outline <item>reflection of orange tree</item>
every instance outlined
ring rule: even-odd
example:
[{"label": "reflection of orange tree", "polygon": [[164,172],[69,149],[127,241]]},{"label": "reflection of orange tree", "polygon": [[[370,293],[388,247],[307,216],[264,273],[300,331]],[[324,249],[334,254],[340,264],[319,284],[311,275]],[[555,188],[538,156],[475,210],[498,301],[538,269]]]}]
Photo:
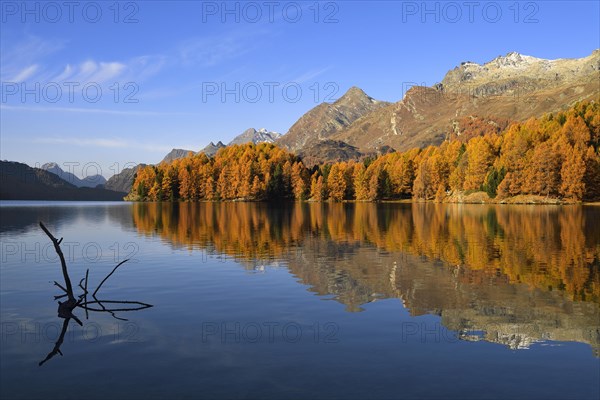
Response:
[{"label": "reflection of orange tree", "polygon": [[514,283],[523,283],[546,290],[564,290],[574,299],[600,302],[600,230],[593,222],[599,218],[596,209],[579,207],[475,206],[429,204],[373,204],[369,203],[343,204],[297,203],[275,207],[269,204],[233,203],[137,203],[133,205],[134,222],[141,233],[148,234],[156,232],[175,245],[214,250],[228,255],[250,259],[263,258],[282,258],[296,245],[300,245],[309,237],[349,244],[367,243],[389,252],[404,252],[442,260],[452,265],[460,265],[492,275],[502,275]]}]

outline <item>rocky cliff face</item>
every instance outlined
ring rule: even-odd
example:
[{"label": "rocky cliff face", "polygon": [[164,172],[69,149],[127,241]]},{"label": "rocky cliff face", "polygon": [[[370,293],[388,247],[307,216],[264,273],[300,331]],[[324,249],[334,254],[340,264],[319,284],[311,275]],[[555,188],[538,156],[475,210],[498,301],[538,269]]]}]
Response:
[{"label": "rocky cliff face", "polygon": [[364,91],[356,87],[352,87],[341,97],[335,103],[322,103],[305,114],[292,126],[286,134],[277,141],[278,144],[292,151],[297,152],[308,145],[312,145],[316,142],[330,138],[336,133],[341,131],[362,117],[374,111],[386,106],[388,103],[375,100],[367,95]]}]

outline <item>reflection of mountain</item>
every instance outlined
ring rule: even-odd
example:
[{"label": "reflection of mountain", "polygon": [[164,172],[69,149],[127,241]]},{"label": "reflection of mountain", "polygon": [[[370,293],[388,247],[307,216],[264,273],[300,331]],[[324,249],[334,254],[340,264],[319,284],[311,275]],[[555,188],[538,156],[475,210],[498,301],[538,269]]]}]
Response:
[{"label": "reflection of mountain", "polygon": [[599,304],[600,278],[600,250],[599,229],[593,222],[599,220],[600,209],[583,207],[538,207],[466,206],[419,204],[298,204],[278,206],[246,203],[158,204],[133,204],[134,224],[144,234],[159,234],[177,246],[204,249],[237,257],[251,265],[253,260],[284,260],[291,271],[320,295],[332,294],[351,311],[359,311],[361,305],[382,297],[401,298],[414,316],[429,313],[440,315],[444,326],[463,333],[462,339],[480,339],[468,331],[486,331],[484,339],[520,349],[539,339],[571,340],[589,343],[598,351],[600,344]]},{"label": "reflection of mountain", "polygon": [[83,218],[98,224],[102,223],[107,216],[112,222],[117,223],[124,229],[131,230],[133,225],[131,218],[130,203],[122,203],[118,205],[113,204],[107,205],[100,203],[93,204],[65,202],[66,203],[47,203],[33,206],[28,208],[26,212],[20,212],[23,206],[10,206],[8,205],[0,207],[0,234],[8,234],[27,233],[33,231],[39,231],[39,222],[43,221],[54,229],[58,230],[63,226],[69,226],[75,223],[78,218]]}]

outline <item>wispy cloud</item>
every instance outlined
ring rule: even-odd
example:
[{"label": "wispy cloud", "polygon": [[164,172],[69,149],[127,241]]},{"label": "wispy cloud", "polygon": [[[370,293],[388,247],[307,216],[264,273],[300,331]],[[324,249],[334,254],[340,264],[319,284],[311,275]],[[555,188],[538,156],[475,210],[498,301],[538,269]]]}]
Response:
[{"label": "wispy cloud", "polygon": [[248,53],[256,48],[258,41],[256,40],[258,36],[262,36],[268,33],[266,30],[257,29],[251,32],[246,30],[240,31],[232,31],[219,35],[191,38],[181,43],[178,49],[178,55],[183,65],[190,66],[211,67],[217,65],[234,58],[238,58]]},{"label": "wispy cloud", "polygon": [[43,39],[38,36],[27,35],[18,41],[8,43],[3,41],[0,62],[0,79],[3,81],[23,81],[31,77],[42,69],[39,61],[65,47],[65,42],[57,39]]},{"label": "wispy cloud", "polygon": [[14,106],[2,104],[0,106],[0,110],[11,111],[44,112],[54,112],[77,113],[105,114],[118,115],[141,116],[170,116],[197,115],[193,113],[177,112],[148,111],[138,110],[118,110],[94,108],[68,107],[48,107],[42,106],[38,107],[22,106]]},{"label": "wispy cloud", "polygon": [[26,67],[20,71],[13,77],[9,80],[12,82],[22,82],[26,80],[31,76],[38,70],[39,66],[36,64]]},{"label": "wispy cloud", "polygon": [[68,60],[64,63],[51,62],[47,57],[65,48],[65,42],[57,39],[43,39],[39,37],[30,35],[17,42],[3,42],[0,63],[1,70],[0,79],[5,82],[38,82],[42,83],[53,82],[65,82],[70,81],[82,84],[93,82],[101,84],[116,81],[128,81],[139,82],[158,74],[166,64],[166,57],[162,55],[143,55],[123,60],[99,60],[91,58],[80,60]]},{"label": "wispy cloud", "polygon": [[42,138],[35,138],[31,140],[32,143],[37,144],[50,144],[71,145],[81,147],[106,148],[113,149],[141,149],[146,151],[164,153],[169,151],[172,149],[172,145],[167,145],[152,143],[131,141],[127,141],[122,139],[106,138],[87,138],[65,137],[47,137]]},{"label": "wispy cloud", "polygon": [[124,61],[100,62],[90,59],[75,65],[67,64],[61,71],[50,80],[57,82],[73,81],[82,83],[87,82],[104,83],[116,81],[130,81],[141,82],[160,72],[165,65],[165,57],[161,56],[140,56]]},{"label": "wispy cloud", "polygon": [[294,79],[292,79],[292,81],[300,84],[310,81],[323,74],[332,68],[331,66],[329,66],[319,69],[314,69],[307,71],[304,73],[298,76]]},{"label": "wispy cloud", "polygon": [[59,75],[55,76],[52,80],[56,82],[68,81],[81,82],[88,82],[103,83],[118,78],[126,70],[126,65],[120,62],[97,62],[93,60],[87,60],[76,66],[67,65]]}]

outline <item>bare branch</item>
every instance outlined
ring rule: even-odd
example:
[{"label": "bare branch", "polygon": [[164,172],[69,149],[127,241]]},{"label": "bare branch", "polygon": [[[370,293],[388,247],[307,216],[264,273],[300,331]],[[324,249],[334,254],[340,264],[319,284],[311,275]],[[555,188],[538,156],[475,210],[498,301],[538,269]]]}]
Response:
[{"label": "bare branch", "polygon": [[60,247],[60,242],[63,240],[59,241],[54,237],[44,225],[40,220],[39,224],[42,229],[47,235],[51,240],[54,245],[55,250],[60,258],[62,270],[65,282],[66,287],[65,291],[66,291],[70,299],[74,300],[73,291],[64,256]]},{"label": "bare branch", "polygon": [[[134,311],[148,308],[153,307],[153,305],[137,301],[127,301],[105,300],[101,300],[95,299],[97,300],[84,303],[79,305],[80,308],[86,308],[92,311],[102,312],[121,311]],[[126,304],[137,305],[138,307],[127,308],[113,309],[108,309],[101,303],[116,304]],[[88,306],[92,304],[96,304],[100,305],[103,309],[93,308]]]},{"label": "bare branch", "polygon": [[93,293],[92,295],[94,298],[96,294],[101,287],[104,283],[119,267],[120,266],[126,262],[130,260],[129,259],[125,259],[116,266],[102,281]]},{"label": "bare branch", "polygon": [[61,289],[68,295],[68,293],[67,289],[65,289],[62,285],[61,286],[58,282],[54,281],[54,285],[60,288]]}]

